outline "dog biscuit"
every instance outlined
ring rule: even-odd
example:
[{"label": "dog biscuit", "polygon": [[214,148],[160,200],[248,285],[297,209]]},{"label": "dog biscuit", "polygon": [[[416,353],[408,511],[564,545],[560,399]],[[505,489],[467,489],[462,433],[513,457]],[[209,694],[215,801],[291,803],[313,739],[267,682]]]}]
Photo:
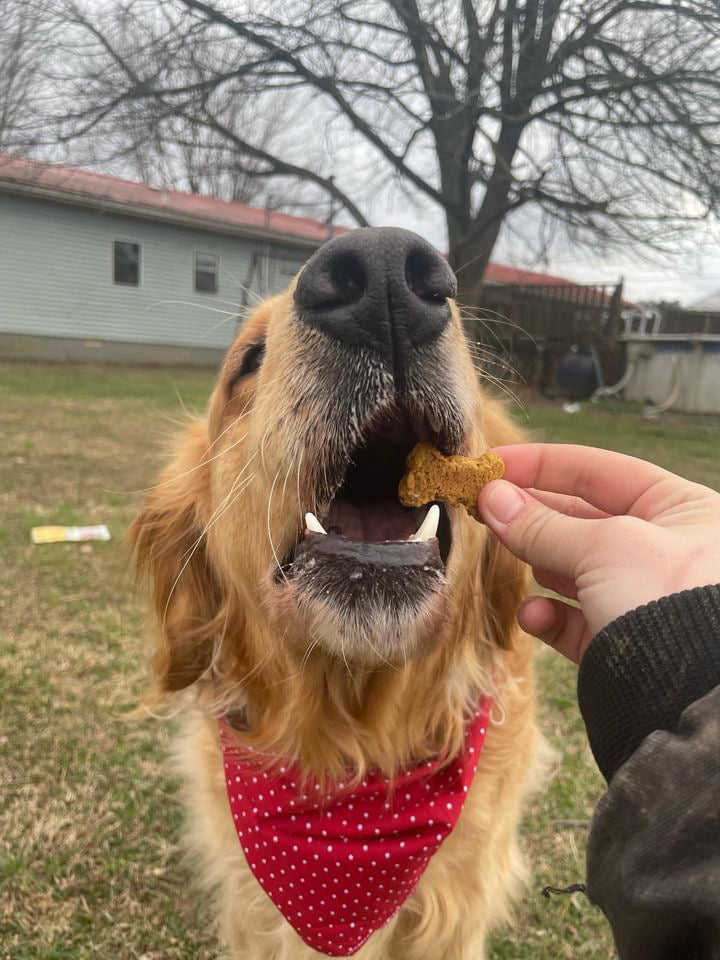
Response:
[{"label": "dog biscuit", "polygon": [[457,506],[464,506],[471,516],[480,521],[476,499],[481,489],[492,480],[502,478],[504,471],[504,462],[498,454],[487,453],[477,458],[458,456],[446,457],[430,443],[418,443],[406,459],[406,472],[400,483],[398,493],[400,502],[407,506],[421,506],[436,499]]}]

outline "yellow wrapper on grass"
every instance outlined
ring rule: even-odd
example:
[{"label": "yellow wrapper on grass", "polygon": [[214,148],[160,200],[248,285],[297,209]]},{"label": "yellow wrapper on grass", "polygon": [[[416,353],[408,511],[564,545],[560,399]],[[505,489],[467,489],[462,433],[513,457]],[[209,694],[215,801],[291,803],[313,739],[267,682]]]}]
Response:
[{"label": "yellow wrapper on grass", "polygon": [[462,456],[445,456],[430,443],[418,443],[406,458],[406,472],[400,483],[398,493],[400,502],[407,506],[422,506],[432,501],[439,500],[455,506],[464,506],[471,516],[480,521],[477,507],[477,497],[482,488],[491,481],[502,477],[504,473],[504,462],[498,454],[487,453],[475,459]]}]

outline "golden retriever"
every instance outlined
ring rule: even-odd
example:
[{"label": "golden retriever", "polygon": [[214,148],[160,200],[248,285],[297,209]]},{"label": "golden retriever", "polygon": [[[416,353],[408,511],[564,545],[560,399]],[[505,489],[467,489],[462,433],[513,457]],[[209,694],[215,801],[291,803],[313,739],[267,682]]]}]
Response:
[{"label": "golden retriever", "polygon": [[[440,505],[439,527],[396,499],[406,454],[422,439],[448,453],[474,455],[519,438],[504,410],[482,390],[453,298],[454,276],[444,260],[416,234],[388,228],[350,231],[326,243],[306,264],[288,291],[258,305],[225,358],[205,416],[182,433],[173,462],[162,474],[131,529],[141,573],[149,575],[160,640],[153,663],[156,703],[172,701],[181,721],[175,756],[184,784],[187,847],[194,855],[200,882],[214,893],[219,937],[232,960],[309,960],[324,955],[354,955],[362,960],[482,960],[487,931],[508,919],[526,875],[516,835],[524,797],[531,783],[539,741],[535,725],[531,641],[515,625],[515,611],[525,588],[525,570],[464,510]],[[386,815],[416,821],[396,786],[425,766],[435,780],[467,759],[467,728],[479,709],[491,710],[477,769],[464,766],[464,793],[450,822],[399,879],[349,863],[373,855],[346,827],[332,823],[341,852],[329,868],[340,887],[349,876],[364,898],[364,933],[355,924],[358,900],[345,885],[341,916],[332,910],[330,877],[289,885],[307,910],[310,932],[270,885],[296,869],[290,849],[280,858],[255,838],[254,853],[230,804],[234,780],[223,761],[257,765],[258,776],[272,778],[278,766],[317,817],[330,816],[338,795],[384,784]],[[290,844],[305,826],[283,812],[278,830]],[[421,834],[383,829],[397,849]]]}]

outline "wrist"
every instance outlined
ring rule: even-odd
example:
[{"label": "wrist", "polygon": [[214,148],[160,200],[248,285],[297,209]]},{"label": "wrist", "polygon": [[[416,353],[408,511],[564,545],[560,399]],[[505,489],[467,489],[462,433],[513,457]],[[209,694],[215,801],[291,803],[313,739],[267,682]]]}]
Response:
[{"label": "wrist", "polygon": [[592,639],[582,659],[578,676],[578,698],[593,752],[599,767],[608,780],[647,735],[657,729],[672,729],[683,709],[720,683],[720,584],[681,592],[655,600],[622,615],[610,623]]},{"label": "wrist", "polygon": [[[661,557],[647,549],[631,563],[626,556],[623,561],[621,570],[615,571],[610,579],[599,580],[586,589],[580,580],[578,586],[578,598],[586,618],[591,633],[594,638],[610,624],[633,611],[672,596],[717,583],[719,571],[717,560],[713,565],[703,564],[696,567],[678,558],[679,554],[666,547]],[[663,560],[664,556],[675,558],[670,563]]]}]

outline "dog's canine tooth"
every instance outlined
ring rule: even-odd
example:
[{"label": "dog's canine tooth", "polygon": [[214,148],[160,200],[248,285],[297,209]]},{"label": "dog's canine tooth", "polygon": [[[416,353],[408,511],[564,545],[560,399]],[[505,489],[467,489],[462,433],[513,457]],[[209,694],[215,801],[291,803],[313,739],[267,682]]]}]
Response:
[{"label": "dog's canine tooth", "polygon": [[432,539],[436,536],[440,517],[440,510],[438,504],[432,504],[416,533],[407,539],[414,541],[424,541]]},{"label": "dog's canine tooth", "polygon": [[307,512],[305,515],[305,525],[308,530],[312,532],[327,535],[327,531],[326,531],[312,512]]}]

